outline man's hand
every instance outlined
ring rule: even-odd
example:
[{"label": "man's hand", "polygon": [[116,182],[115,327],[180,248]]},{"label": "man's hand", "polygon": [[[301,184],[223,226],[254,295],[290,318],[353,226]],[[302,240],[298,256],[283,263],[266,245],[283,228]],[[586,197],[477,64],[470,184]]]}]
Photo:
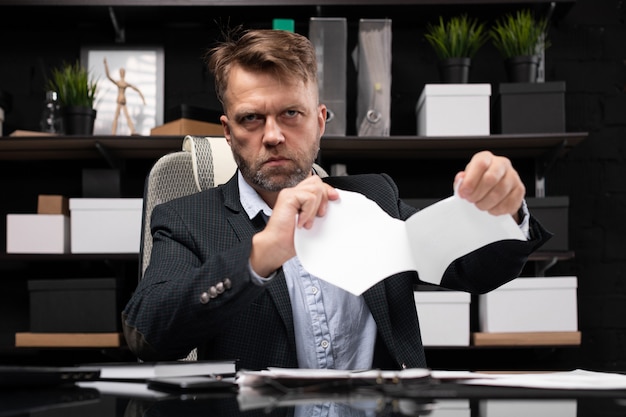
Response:
[{"label": "man's hand", "polygon": [[463,198],[475,204],[479,209],[487,211],[494,215],[511,214],[518,223],[518,212],[525,194],[525,186],[508,158],[494,155],[488,151],[483,151],[474,155],[464,170],[456,175],[454,183],[458,188],[458,195]]},{"label": "man's hand", "polygon": [[264,230],[253,237],[253,246],[250,260],[253,270],[261,276],[267,276],[277,269],[286,261],[296,255],[294,245],[294,231],[295,227],[311,228],[316,217],[324,216],[328,206],[328,202],[339,198],[338,192],[330,186],[324,183],[317,175],[313,175],[294,187],[283,189],[279,194],[271,216]]}]

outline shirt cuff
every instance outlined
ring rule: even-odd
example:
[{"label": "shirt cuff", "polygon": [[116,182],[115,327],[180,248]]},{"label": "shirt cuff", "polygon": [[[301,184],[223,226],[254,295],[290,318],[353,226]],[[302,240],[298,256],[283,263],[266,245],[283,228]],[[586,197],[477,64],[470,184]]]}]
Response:
[{"label": "shirt cuff", "polygon": [[263,277],[256,273],[253,269],[249,260],[248,267],[249,271],[252,277],[252,281],[257,285],[261,286],[266,285],[277,275],[278,271],[275,271],[267,277]]},{"label": "shirt cuff", "polygon": [[530,214],[525,200],[523,200],[522,205],[518,212],[518,216],[520,217],[520,222],[518,225],[528,240],[530,240],[530,228],[529,224]]}]

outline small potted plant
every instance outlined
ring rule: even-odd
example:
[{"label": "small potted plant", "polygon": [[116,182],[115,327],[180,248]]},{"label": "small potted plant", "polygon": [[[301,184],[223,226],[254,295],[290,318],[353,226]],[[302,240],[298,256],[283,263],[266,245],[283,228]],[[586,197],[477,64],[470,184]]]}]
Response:
[{"label": "small potted plant", "polygon": [[425,38],[435,51],[439,59],[439,68],[442,81],[449,83],[467,83],[469,78],[469,70],[471,66],[471,60],[477,52],[489,38],[488,34],[483,23],[465,15],[455,16],[446,21],[440,16],[438,24],[427,24]]},{"label": "small potted plant", "polygon": [[53,69],[47,87],[49,90],[57,92],[59,102],[62,108],[65,131],[67,135],[92,135],[96,113],[94,106],[95,97],[97,92],[97,80],[92,79],[88,70],[77,61],[71,64],[65,63],[59,68]]},{"label": "small potted plant", "polygon": [[499,51],[505,60],[509,82],[535,82],[541,53],[549,46],[546,38],[547,20],[535,18],[531,12],[527,9],[518,11],[514,14],[510,13],[496,20],[494,24],[488,32],[494,45]]}]

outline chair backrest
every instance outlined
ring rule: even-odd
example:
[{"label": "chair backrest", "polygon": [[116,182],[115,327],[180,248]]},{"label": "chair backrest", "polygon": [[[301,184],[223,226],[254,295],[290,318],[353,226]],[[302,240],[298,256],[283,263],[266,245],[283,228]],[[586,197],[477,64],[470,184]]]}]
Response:
[{"label": "chair backrest", "polygon": [[140,280],[149,263],[152,249],[152,237],[150,227],[150,221],[153,208],[157,205],[179,197],[195,193],[224,183],[229,180],[236,171],[236,165],[229,146],[224,137],[213,137],[191,136],[187,135],[183,141],[182,150],[165,155],[155,163],[147,177],[144,190],[140,255]]}]

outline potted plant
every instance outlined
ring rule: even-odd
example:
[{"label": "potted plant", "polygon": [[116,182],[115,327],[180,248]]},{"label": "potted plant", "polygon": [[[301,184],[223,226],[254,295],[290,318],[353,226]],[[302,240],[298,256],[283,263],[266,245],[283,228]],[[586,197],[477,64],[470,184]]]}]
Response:
[{"label": "potted plant", "polygon": [[62,108],[65,130],[66,134],[73,135],[92,135],[96,113],[94,106],[95,97],[97,92],[97,80],[93,80],[88,70],[77,61],[74,63],[65,63],[59,68],[52,69],[51,77],[48,81],[48,89],[57,92],[59,102]]},{"label": "potted plant", "polygon": [[440,16],[438,24],[427,24],[425,38],[435,51],[439,59],[439,68],[442,81],[452,83],[467,83],[469,78],[469,70],[471,66],[471,60],[479,49],[490,38],[483,23],[465,15],[455,16],[446,21]]},{"label": "potted plant", "polygon": [[499,51],[505,60],[509,82],[535,82],[540,58],[539,54],[549,45],[546,39],[547,19],[536,19],[530,11],[525,9],[518,11],[514,14],[510,13],[496,20],[494,24],[488,32],[494,45]]}]

